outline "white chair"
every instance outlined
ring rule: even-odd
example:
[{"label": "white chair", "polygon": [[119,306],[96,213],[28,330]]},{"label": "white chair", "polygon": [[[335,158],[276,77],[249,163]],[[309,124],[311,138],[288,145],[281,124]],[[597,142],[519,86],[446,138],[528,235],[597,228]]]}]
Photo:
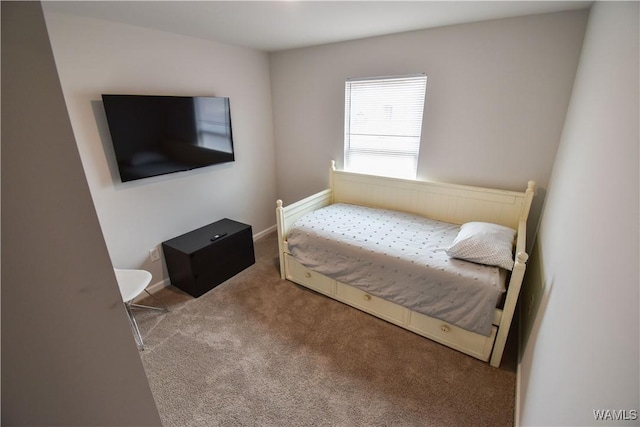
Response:
[{"label": "white chair", "polygon": [[143,308],[167,312],[168,310],[164,307],[155,307],[137,304],[133,303],[134,299],[144,292],[153,297],[146,289],[152,279],[152,275],[148,271],[131,269],[120,269],[114,268],[121,295],[123,300],[134,335],[139,350],[144,350],[144,344],[138,327],[132,312],[132,308]]}]

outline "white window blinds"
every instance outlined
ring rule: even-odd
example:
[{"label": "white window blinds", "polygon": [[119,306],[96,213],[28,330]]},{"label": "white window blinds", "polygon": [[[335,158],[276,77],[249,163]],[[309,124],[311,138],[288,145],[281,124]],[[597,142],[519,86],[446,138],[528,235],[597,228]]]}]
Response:
[{"label": "white window blinds", "polygon": [[419,152],[427,76],[421,75],[347,80],[345,87],[345,170],[362,173],[415,179]]}]

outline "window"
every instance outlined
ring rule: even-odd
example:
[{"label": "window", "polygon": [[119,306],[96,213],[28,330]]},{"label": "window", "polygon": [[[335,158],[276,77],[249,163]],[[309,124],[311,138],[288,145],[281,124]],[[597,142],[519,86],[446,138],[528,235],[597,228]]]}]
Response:
[{"label": "window", "polygon": [[412,179],[416,178],[426,86],[427,75],[421,75],[347,80],[345,86],[345,170],[354,172]]}]

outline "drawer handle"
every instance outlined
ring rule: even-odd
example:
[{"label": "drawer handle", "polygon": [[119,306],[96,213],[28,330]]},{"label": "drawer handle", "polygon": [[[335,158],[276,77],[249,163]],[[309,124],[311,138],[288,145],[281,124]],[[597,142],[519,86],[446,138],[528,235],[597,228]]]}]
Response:
[{"label": "drawer handle", "polygon": [[363,296],[364,300],[369,301],[373,298],[370,295],[366,294]]},{"label": "drawer handle", "polygon": [[449,327],[446,325],[442,325],[440,329],[442,330],[440,331],[446,332],[444,333],[449,332]]},{"label": "drawer handle", "polygon": [[311,278],[311,273],[307,272],[305,274],[306,279],[307,278]]}]

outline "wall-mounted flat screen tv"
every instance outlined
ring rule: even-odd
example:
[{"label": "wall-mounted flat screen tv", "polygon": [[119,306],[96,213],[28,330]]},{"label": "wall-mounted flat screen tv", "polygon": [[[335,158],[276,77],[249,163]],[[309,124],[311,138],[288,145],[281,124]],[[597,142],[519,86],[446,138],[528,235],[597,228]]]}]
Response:
[{"label": "wall-mounted flat screen tv", "polygon": [[194,169],[221,163],[234,162],[234,154],[229,97],[195,97],[103,94],[102,99],[120,176],[123,182]]}]

